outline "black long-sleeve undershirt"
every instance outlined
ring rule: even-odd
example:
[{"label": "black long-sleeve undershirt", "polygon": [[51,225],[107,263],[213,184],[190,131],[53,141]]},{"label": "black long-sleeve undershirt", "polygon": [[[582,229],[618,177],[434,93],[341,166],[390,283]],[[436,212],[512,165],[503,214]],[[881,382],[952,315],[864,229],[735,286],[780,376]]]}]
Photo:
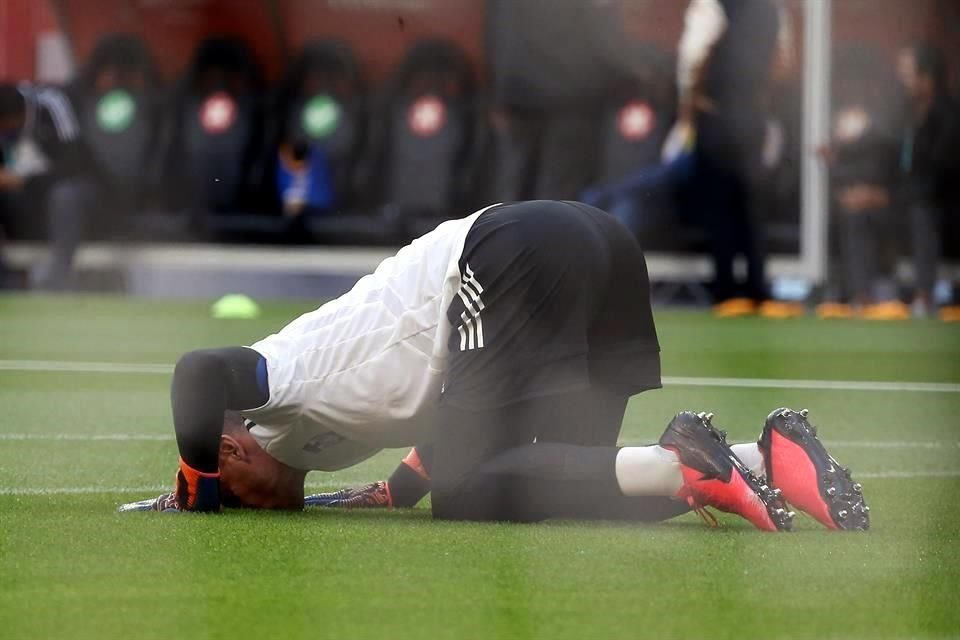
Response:
[{"label": "black long-sleeve undershirt", "polygon": [[224,411],[256,408],[264,404],[269,396],[265,386],[258,383],[257,369],[264,356],[244,346],[193,351],[185,354],[176,365],[171,388],[171,401],[174,424],[180,456],[187,465],[201,472],[214,473],[218,471],[219,443],[223,430]]}]

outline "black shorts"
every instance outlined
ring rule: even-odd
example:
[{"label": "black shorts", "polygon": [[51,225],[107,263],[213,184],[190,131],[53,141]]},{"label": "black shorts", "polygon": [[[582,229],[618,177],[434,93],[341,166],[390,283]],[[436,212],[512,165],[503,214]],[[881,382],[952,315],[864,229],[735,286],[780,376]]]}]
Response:
[{"label": "black shorts", "polygon": [[649,283],[644,256],[635,239],[610,214],[577,202],[533,201],[498,206],[480,215],[468,234],[460,261],[462,287],[446,313],[451,326],[449,365],[441,403],[472,410],[489,409],[536,397],[598,387],[625,396],[661,386],[659,347],[650,304]]}]

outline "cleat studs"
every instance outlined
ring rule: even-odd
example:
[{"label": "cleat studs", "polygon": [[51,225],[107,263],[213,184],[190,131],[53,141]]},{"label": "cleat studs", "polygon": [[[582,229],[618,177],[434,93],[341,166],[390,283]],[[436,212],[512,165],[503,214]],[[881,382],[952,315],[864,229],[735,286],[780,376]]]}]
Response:
[{"label": "cleat studs", "polygon": [[862,511],[864,514],[868,514],[870,511],[870,507],[866,505],[864,505],[862,509]]},{"label": "cleat studs", "polygon": [[853,488],[854,492],[858,493],[858,494],[862,492],[862,485],[859,483],[854,483]]},{"label": "cleat studs", "polygon": [[708,423],[711,423],[713,418],[715,414],[710,412],[709,412],[705,414],[705,418]]},{"label": "cleat studs", "polygon": [[804,408],[799,411],[799,415],[803,418],[806,418],[809,414],[809,410]]},{"label": "cleat studs", "polygon": [[838,517],[841,519],[846,519],[849,513],[845,510],[840,510],[838,513]]},{"label": "cleat studs", "polygon": [[795,512],[793,511],[789,511],[787,512],[787,516],[789,519],[793,519],[795,516]]},{"label": "cleat studs", "polygon": [[837,491],[835,487],[829,487],[826,492],[828,496],[832,497],[835,496]]}]

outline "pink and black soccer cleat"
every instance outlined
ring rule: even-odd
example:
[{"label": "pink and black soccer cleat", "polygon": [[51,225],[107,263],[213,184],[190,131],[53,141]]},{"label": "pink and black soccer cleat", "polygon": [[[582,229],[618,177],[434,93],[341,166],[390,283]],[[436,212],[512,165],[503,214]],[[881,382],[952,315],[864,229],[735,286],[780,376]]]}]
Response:
[{"label": "pink and black soccer cleat", "polygon": [[686,499],[689,505],[698,510],[708,506],[742,516],[761,529],[769,531],[790,531],[794,514],[787,509],[778,491],[770,488],[747,469],[726,443],[724,432],[716,430],[711,423],[713,414],[682,412],[673,419],[660,439],[659,445],[675,452],[679,459],[684,481],[678,497]]},{"label": "pink and black soccer cleat", "polygon": [[864,531],[870,527],[869,507],[865,504],[861,485],[852,479],[849,469],[841,466],[827,451],[817,436],[816,428],[809,423],[807,410],[796,411],[781,407],[768,414],[758,445],[764,458],[768,483],[781,491],[787,502],[808,514],[830,529],[857,530]]}]

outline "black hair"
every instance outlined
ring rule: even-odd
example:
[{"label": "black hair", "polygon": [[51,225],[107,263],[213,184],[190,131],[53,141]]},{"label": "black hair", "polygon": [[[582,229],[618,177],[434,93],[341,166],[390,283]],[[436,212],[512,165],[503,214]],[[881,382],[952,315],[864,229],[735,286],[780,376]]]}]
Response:
[{"label": "black hair", "polygon": [[947,88],[947,78],[946,61],[943,52],[936,46],[928,42],[916,42],[911,47],[918,75],[927,75],[933,80],[935,94],[943,94]]},{"label": "black hair", "polygon": [[24,116],[26,111],[26,104],[23,96],[14,84],[0,84],[0,117],[12,117],[10,116],[20,117]]}]

